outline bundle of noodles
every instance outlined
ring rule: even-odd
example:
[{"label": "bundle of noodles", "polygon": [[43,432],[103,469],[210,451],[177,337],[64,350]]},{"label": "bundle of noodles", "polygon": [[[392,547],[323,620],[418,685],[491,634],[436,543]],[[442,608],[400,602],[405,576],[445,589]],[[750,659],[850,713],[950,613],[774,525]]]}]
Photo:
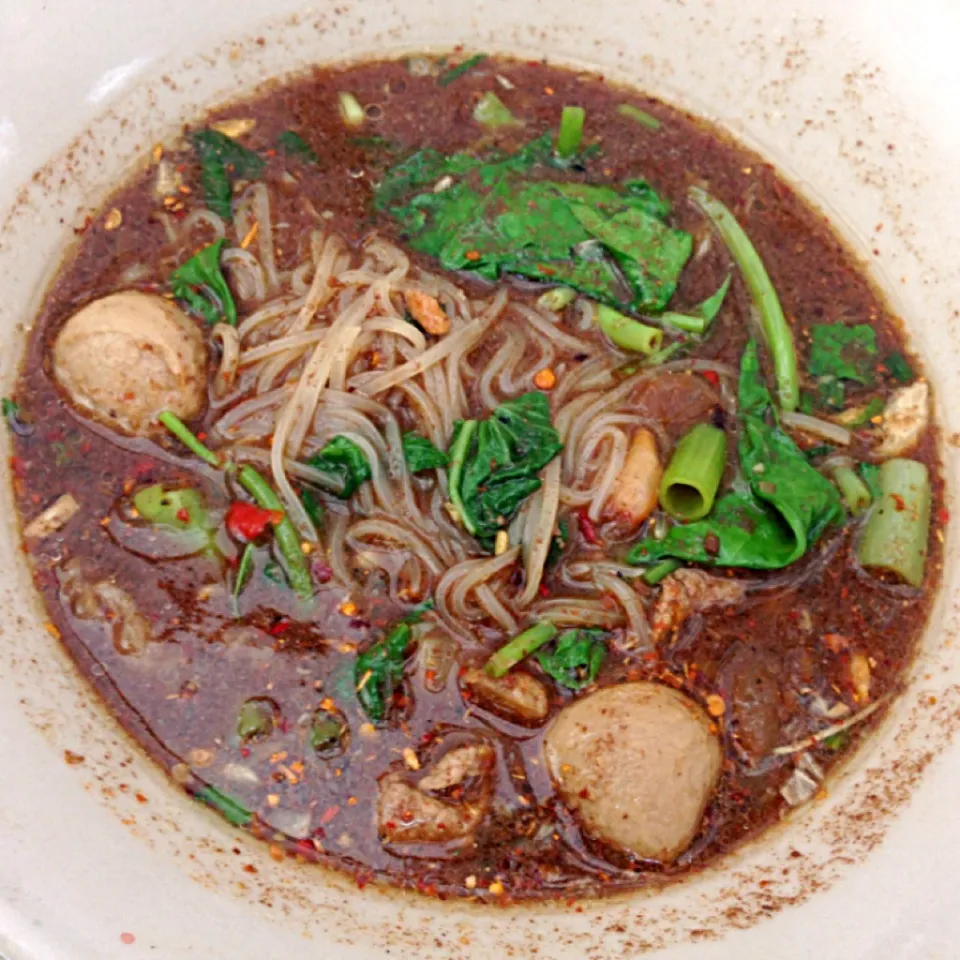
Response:
[{"label": "bundle of noodles", "polygon": [[[416,268],[401,249],[376,236],[354,252],[335,235],[317,231],[310,237],[309,256],[290,270],[279,269],[274,253],[268,190],[258,183],[244,194],[232,229],[206,210],[189,229],[220,237],[231,229],[254,243],[227,251],[223,262],[247,315],[236,328],[220,324],[212,331],[221,359],[210,389],[216,439],[238,458],[267,466],[286,509],[304,539],[323,546],[338,582],[363,588],[375,576],[397,603],[412,604],[433,594],[441,620],[458,635],[484,620],[511,634],[528,614],[548,616],[560,623],[626,627],[631,643],[642,647],[649,639],[641,598],[629,581],[602,567],[563,573],[570,596],[539,597],[545,568],[561,511],[572,506],[600,520],[635,427],[644,424],[663,437],[660,425],[645,419],[633,401],[638,385],[658,372],[644,371],[618,383],[613,373],[621,358],[583,321],[563,328],[556,313],[527,305],[502,287],[481,298],[471,297],[447,278]],[[542,471],[542,487],[527,502],[511,527],[511,548],[491,558],[451,517],[445,470],[412,475],[404,459],[403,433],[416,430],[441,450],[448,449],[457,420],[486,417],[503,401],[536,388],[536,376],[546,367],[557,376],[551,403],[565,450]],[[370,478],[347,501],[331,496],[328,480],[309,462],[335,436],[349,439],[369,462]],[[446,333],[431,337],[408,317],[409,293],[434,297],[450,322]],[[325,529],[318,530],[298,494],[303,485],[319,490],[326,509]],[[679,362],[659,370],[691,369],[692,362]]]}]

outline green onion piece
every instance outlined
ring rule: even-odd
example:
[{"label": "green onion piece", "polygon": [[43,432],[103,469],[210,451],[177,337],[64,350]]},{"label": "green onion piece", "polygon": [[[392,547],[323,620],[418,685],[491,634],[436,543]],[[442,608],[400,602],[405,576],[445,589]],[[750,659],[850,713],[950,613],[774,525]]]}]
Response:
[{"label": "green onion piece", "polygon": [[556,287],[544,293],[538,298],[537,303],[538,307],[556,312],[560,312],[576,299],[577,293],[574,289],[567,287]]},{"label": "green onion piece", "polygon": [[629,118],[654,131],[659,130],[661,126],[661,122],[650,114],[631,104],[621,104],[617,109],[618,113],[623,116]]},{"label": "green onion piece", "polygon": [[661,505],[672,516],[678,519],[688,521],[701,519],[710,512],[726,466],[727,446],[726,435],[722,430],[707,424],[698,424],[681,439],[661,480],[659,495]]},{"label": "green onion piece", "polygon": [[[689,341],[681,339],[677,339],[665,346],[644,358],[643,362],[628,372],[625,368],[620,368],[620,373],[624,375],[631,375],[637,372],[641,368],[647,368],[660,365],[666,362],[686,348],[693,344]],[[628,366],[636,366],[632,364]]]},{"label": "green onion piece", "polygon": [[731,283],[731,279],[729,275],[718,290],[710,297],[686,313],[666,312],[659,316],[660,322],[681,330],[699,335],[705,334],[709,329],[721,308]]},{"label": "green onion piece", "polygon": [[847,409],[832,418],[835,422],[849,428],[859,428],[870,422],[874,418],[882,414],[885,408],[885,401],[879,397],[874,397],[867,404]]},{"label": "green onion piece", "polygon": [[779,299],[764,265],[751,241],[730,210],[721,202],[697,187],[692,187],[688,194],[712,221],[723,239],[742,274],[758,310],[766,344],[772,356],[777,385],[777,391],[781,408],[786,411],[796,411],[799,401],[799,383],[796,351],[791,330],[785,318]]},{"label": "green onion piece", "polygon": [[238,802],[212,786],[206,785],[193,793],[194,798],[208,805],[219,812],[227,821],[236,826],[248,826],[253,819],[253,814]]},{"label": "green onion piece", "polygon": [[437,79],[438,86],[446,87],[488,58],[486,54],[481,53],[473,56],[453,67],[449,68],[440,74]]},{"label": "green onion piece", "polygon": [[460,495],[461,482],[466,458],[469,452],[472,440],[477,429],[478,422],[474,420],[469,420],[462,423],[448,452],[450,463],[448,475],[448,486],[452,503],[457,512],[459,521],[464,528],[471,534],[475,533],[476,528],[472,521]]},{"label": "green onion piece", "polygon": [[522,121],[518,120],[494,93],[488,91],[478,102],[473,112],[473,119],[482,126],[492,129],[513,126],[523,126]]},{"label": "green onion piece", "polygon": [[556,143],[556,154],[562,158],[568,158],[574,155],[578,150],[582,137],[585,118],[585,109],[577,106],[564,106]]},{"label": "green onion piece", "polygon": [[659,583],[669,575],[677,570],[683,565],[681,561],[673,558],[669,558],[659,562],[647,569],[642,578],[647,585],[653,586]]},{"label": "green onion piece", "polygon": [[220,468],[224,466],[220,457],[202,443],[176,415],[169,411],[164,411],[156,418],[165,427],[192,452],[213,467]]},{"label": "green onion piece", "polygon": [[833,479],[852,515],[860,515],[872,502],[872,496],[867,486],[851,467],[844,465],[836,465],[832,470]]},{"label": "green onion piece", "polygon": [[342,92],[338,94],[339,100],[339,111],[342,119],[345,124],[350,127],[356,127],[360,126],[365,122],[366,116],[364,109],[354,95],[348,92]]},{"label": "green onion piece", "polygon": [[635,320],[605,305],[598,305],[596,313],[598,326],[615,345],[623,349],[637,352],[647,355],[653,354],[660,349],[663,339],[663,331]]},{"label": "green onion piece", "polygon": [[923,584],[930,516],[931,490],[927,466],[917,461],[900,458],[888,460],[880,466],[878,476],[880,495],[867,521],[857,555],[862,566],[894,573],[913,586],[918,587]]},{"label": "green onion piece", "polygon": [[282,503],[265,479],[252,467],[246,465],[240,468],[238,475],[239,482],[250,494],[260,507],[268,510],[284,512],[284,519],[274,526],[274,537],[283,560],[288,578],[293,589],[303,599],[309,599],[313,593],[312,579],[301,546],[300,538],[293,524],[287,516]]},{"label": "green onion piece", "polygon": [[518,634],[492,656],[485,666],[486,673],[494,678],[502,677],[512,668],[540,647],[547,643],[558,633],[558,629],[552,622],[543,621]]}]

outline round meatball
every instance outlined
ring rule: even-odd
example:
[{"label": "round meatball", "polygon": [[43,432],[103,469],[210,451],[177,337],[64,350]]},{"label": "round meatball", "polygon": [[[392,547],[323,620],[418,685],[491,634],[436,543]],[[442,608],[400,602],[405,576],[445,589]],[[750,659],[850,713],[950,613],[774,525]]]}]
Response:
[{"label": "round meatball", "polygon": [[549,766],[564,802],[578,813],[587,832],[637,857],[670,862],[686,849],[697,832],[703,813],[717,782],[721,767],[721,748],[709,720],[701,708],[685,695],[657,683],[641,682],[605,688],[563,709],[547,732],[544,743]]},{"label": "round meatball", "polygon": [[76,407],[115,428],[131,434],[146,435],[157,430],[156,415],[168,409],[183,419],[191,419],[202,411],[206,388],[207,350],[199,326],[171,302],[159,296],[133,291],[109,295],[90,303],[69,318],[58,335],[53,350],[53,376]]}]

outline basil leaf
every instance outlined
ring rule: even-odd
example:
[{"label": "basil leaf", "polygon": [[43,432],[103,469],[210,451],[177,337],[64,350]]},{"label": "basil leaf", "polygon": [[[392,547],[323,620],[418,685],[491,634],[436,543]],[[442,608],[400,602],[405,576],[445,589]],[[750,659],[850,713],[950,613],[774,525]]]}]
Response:
[{"label": "basil leaf", "polygon": [[318,155],[302,136],[292,130],[286,130],[277,137],[277,146],[287,155],[303,161],[315,164],[319,162]]},{"label": "basil leaf", "polygon": [[261,175],[266,165],[263,159],[221,132],[211,129],[204,129],[191,134],[190,138],[198,157],[201,168],[201,183],[207,205],[215,212],[228,221],[232,219],[233,178],[255,179]]},{"label": "basil leaf", "polygon": [[832,377],[870,386],[874,381],[875,356],[877,352],[875,331],[868,325],[845,326],[840,324],[819,324],[811,327],[811,346],[808,364],[810,375],[817,377]]},{"label": "basil leaf", "polygon": [[354,676],[356,695],[361,707],[372,722],[379,724],[385,720],[396,689],[402,681],[407,653],[412,637],[411,625],[401,622],[394,626],[386,638],[373,645],[357,657],[354,668]]},{"label": "basil leaf", "polygon": [[592,683],[595,679],[606,657],[605,631],[593,628],[567,630],[558,637],[554,644],[537,652],[535,657],[547,674],[562,686],[572,690],[580,690]]},{"label": "basil leaf", "polygon": [[348,499],[361,484],[371,479],[372,473],[369,462],[360,447],[346,436],[338,435],[331,439],[319,452],[306,461],[307,465],[327,475],[330,479],[329,492],[342,499]]}]

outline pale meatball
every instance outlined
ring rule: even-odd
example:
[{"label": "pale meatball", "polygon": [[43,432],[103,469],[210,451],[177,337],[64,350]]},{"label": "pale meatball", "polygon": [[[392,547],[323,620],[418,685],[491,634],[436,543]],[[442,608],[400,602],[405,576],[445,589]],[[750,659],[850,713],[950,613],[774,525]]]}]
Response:
[{"label": "pale meatball", "polygon": [[146,435],[157,430],[156,415],[168,409],[183,419],[191,419],[202,411],[206,388],[207,350],[199,326],[171,302],[159,296],[133,291],[112,294],[89,304],[68,319],[58,336],[53,348],[53,370],[56,379],[76,407],[111,426],[127,433]]},{"label": "pale meatball", "polygon": [[657,683],[641,682],[602,689],[564,708],[546,734],[545,749],[549,768],[565,803],[579,814],[586,832],[637,857],[670,862],[686,849],[698,831],[704,811],[715,788],[721,768],[721,748],[709,720],[699,706],[683,694]]}]

